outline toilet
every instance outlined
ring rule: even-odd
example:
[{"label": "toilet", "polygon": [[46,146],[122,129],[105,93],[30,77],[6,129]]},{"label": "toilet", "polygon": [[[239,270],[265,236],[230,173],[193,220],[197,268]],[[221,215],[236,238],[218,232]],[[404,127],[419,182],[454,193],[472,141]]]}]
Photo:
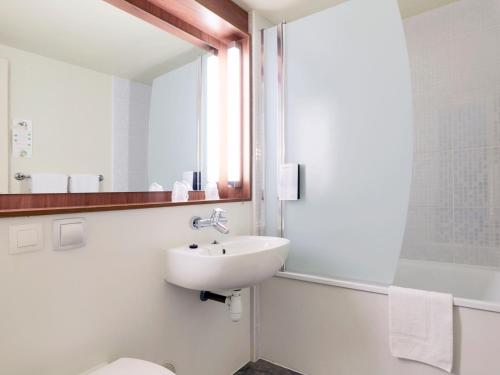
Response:
[{"label": "toilet", "polygon": [[174,373],[163,367],[148,361],[130,358],[121,358],[108,365],[87,373],[89,375],[175,375]]}]

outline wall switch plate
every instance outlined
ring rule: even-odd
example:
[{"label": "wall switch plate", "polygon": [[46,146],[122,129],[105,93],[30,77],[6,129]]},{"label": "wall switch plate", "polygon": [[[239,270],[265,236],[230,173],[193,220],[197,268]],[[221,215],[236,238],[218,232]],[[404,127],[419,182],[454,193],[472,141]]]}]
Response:
[{"label": "wall switch plate", "polygon": [[42,250],[44,242],[43,239],[43,233],[42,224],[28,224],[26,225],[18,225],[9,227],[9,254],[16,254],[37,251]]},{"label": "wall switch plate", "polygon": [[53,224],[53,238],[54,250],[66,250],[78,248],[85,246],[86,242],[86,223],[84,218],[74,218],[68,219],[55,220]]},{"label": "wall switch plate", "polygon": [[66,250],[78,248],[85,246],[86,242],[86,223],[84,218],[74,218],[70,219],[55,220],[53,224],[53,240],[54,250]]},{"label": "wall switch plate", "polygon": [[33,148],[33,137],[32,120],[14,120],[12,125],[11,138],[11,143],[12,156],[18,158],[32,158]]}]

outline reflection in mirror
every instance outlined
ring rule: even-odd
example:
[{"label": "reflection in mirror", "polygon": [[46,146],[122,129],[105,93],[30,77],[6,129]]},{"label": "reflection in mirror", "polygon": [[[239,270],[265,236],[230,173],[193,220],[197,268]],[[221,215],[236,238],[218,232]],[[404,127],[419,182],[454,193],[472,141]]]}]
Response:
[{"label": "reflection in mirror", "polygon": [[175,181],[187,181],[190,190],[200,190],[207,185],[207,175],[213,183],[219,179],[220,130],[217,110],[219,90],[217,57],[123,11],[101,0],[72,1],[62,0],[27,1],[5,0],[0,3],[0,143],[9,147],[0,149],[0,193],[115,192],[172,190]]}]

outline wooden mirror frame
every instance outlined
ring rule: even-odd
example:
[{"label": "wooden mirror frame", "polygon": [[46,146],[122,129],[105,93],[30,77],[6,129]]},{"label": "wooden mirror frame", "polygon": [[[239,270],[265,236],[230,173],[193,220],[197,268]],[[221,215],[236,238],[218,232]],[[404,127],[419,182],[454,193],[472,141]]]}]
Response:
[{"label": "wooden mirror frame", "polygon": [[[238,202],[251,200],[251,50],[248,19],[248,13],[229,0],[103,0],[199,47],[218,54],[221,67],[225,72],[225,60],[229,46],[238,43],[242,52],[242,141],[241,154],[242,170],[241,183],[236,187],[230,187],[227,180],[226,162],[227,158],[227,142],[224,130],[221,142],[221,175],[219,185],[220,201],[204,201],[204,191],[192,191],[188,202],[171,202],[171,192],[124,192],[45,194],[0,194],[0,217],[41,215],[52,214],[148,208],[220,202]],[[222,129],[227,129],[225,116],[223,116]],[[222,88],[222,102],[225,102],[225,92]],[[223,81],[220,87],[225,87]]]}]

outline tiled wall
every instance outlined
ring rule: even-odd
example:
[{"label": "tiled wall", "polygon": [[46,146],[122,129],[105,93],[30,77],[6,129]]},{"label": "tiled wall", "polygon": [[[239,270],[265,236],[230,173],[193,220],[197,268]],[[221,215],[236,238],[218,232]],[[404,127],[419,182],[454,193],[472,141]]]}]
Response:
[{"label": "tiled wall", "polygon": [[147,191],[148,187],[148,151],[149,117],[151,94],[151,86],[113,76],[113,176],[113,191]]},{"label": "tiled wall", "polygon": [[496,0],[461,0],[441,8],[405,20],[405,27],[411,64],[414,101],[415,137],[415,155],[409,212],[402,252],[404,258],[500,267],[500,2]]},{"label": "tiled wall", "polygon": [[152,90],[152,86],[131,81],[130,86],[129,142],[128,163],[128,187],[129,191],[147,191],[149,186],[148,179],[148,153],[147,153],[149,141],[149,125],[150,105]]}]

